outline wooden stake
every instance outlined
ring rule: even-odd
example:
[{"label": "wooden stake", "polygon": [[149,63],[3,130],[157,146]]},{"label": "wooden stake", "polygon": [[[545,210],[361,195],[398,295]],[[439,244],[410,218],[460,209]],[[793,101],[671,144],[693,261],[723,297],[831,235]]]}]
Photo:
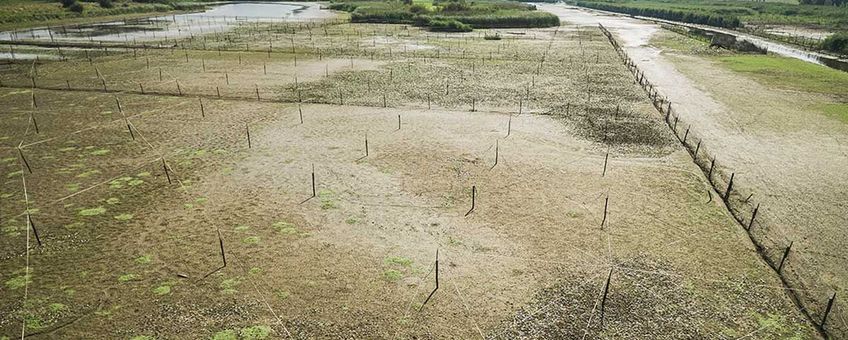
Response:
[{"label": "wooden stake", "polygon": [[609,155],[609,151],[608,150],[605,156],[605,159],[602,173],[602,177],[604,177],[607,169],[608,159]]},{"label": "wooden stake", "polygon": [[168,167],[164,159],[165,158],[162,158],[162,162],[164,171],[169,184],[172,184],[171,178],[169,172]]},{"label": "wooden stake", "polygon": [[725,202],[727,202],[732,189],[735,173],[732,173],[730,179],[728,183],[728,186],[723,198]]},{"label": "wooden stake", "polygon": [[511,132],[511,126],[512,116],[510,113],[508,123],[508,130],[506,135],[505,138],[510,136]]},{"label": "wooden stake", "polygon": [[367,131],[365,134],[365,149],[366,157],[369,156],[369,151],[368,142]]},{"label": "wooden stake", "polygon": [[608,193],[605,199],[605,203],[604,207],[602,223],[601,224],[601,228],[603,228],[607,219],[608,212],[608,208],[609,198]]},{"label": "wooden stake", "polygon": [[220,230],[217,231],[219,241],[220,251],[222,259],[222,263],[223,263],[221,268],[222,268],[226,267],[227,263],[225,253],[224,245],[223,240],[220,233]]},{"label": "wooden stake", "polygon": [[419,308],[419,312],[421,310],[432,297],[439,288],[439,251],[438,248],[436,252],[435,269],[435,287],[433,291],[431,291],[431,292]]},{"label": "wooden stake", "polygon": [[782,257],[778,267],[777,269],[778,273],[781,273],[784,265],[792,246],[794,242],[795,241],[791,241],[788,247],[786,248],[785,249]]},{"label": "wooden stake", "polygon": [[36,238],[39,247],[41,247],[42,243],[35,224],[31,218],[29,211],[27,211],[27,220]]},{"label": "wooden stake", "polygon": [[759,202],[753,211],[752,216],[747,229],[748,230],[750,231],[752,227],[758,212],[759,206]]},{"label": "wooden stake", "polygon": [[601,323],[603,324],[604,317],[605,311],[605,303],[607,299],[612,273],[613,271],[612,267],[609,272],[608,277],[604,286],[604,291],[603,296],[601,302],[600,311],[601,317]]},{"label": "wooden stake", "polygon": [[399,113],[398,118],[398,130],[402,129],[401,128],[401,116]]},{"label": "wooden stake", "polygon": [[19,146],[18,148],[19,154],[27,169],[30,174],[32,174],[32,171],[30,166],[23,153],[21,148]]},{"label": "wooden stake", "polygon": [[711,162],[711,164],[710,168],[708,172],[708,181],[712,182],[711,181],[711,176],[713,172],[715,166],[715,162],[716,160],[714,157]]},{"label": "wooden stake", "polygon": [[303,115],[302,110],[301,103],[298,103],[298,108],[300,120],[300,124],[303,124]]},{"label": "wooden stake", "polygon": [[181,96],[182,96],[182,93],[180,85],[178,80],[177,79],[176,83],[178,91],[178,95]]},{"label": "wooden stake", "polygon": [[312,172],[311,176],[312,182],[312,196],[313,198],[317,196],[316,189],[316,183],[315,176],[314,163],[312,166]]},{"label": "wooden stake", "polygon": [[476,186],[473,185],[472,188],[472,204],[470,210],[464,215],[467,216],[471,213],[471,212],[475,210],[476,206]]},{"label": "wooden stake", "polygon": [[823,315],[821,323],[821,328],[824,329],[826,325],[827,319],[831,310],[836,297],[836,292],[834,292],[828,301],[827,306]]},{"label": "wooden stake", "polygon": [[249,126],[250,125],[246,124],[246,132],[248,144],[248,148],[251,148],[251,140]]},{"label": "wooden stake", "polygon": [[200,97],[199,100],[200,107],[202,116],[203,117],[205,118],[205,109],[203,104],[202,97]]}]

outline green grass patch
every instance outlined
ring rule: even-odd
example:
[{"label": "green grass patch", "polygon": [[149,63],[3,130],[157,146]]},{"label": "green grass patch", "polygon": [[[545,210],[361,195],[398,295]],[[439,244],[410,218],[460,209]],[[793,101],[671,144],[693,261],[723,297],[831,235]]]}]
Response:
[{"label": "green grass patch", "polygon": [[153,289],[153,293],[160,296],[165,295],[167,295],[171,293],[171,286],[167,285],[162,285]]},{"label": "green grass patch", "polygon": [[299,232],[298,231],[297,227],[293,224],[283,221],[278,221],[273,224],[272,227],[280,233],[290,235],[295,235]]},{"label": "green grass patch", "polygon": [[844,123],[848,123],[848,103],[824,103],[815,105],[814,109],[824,114],[829,117],[837,119]]},{"label": "green grass patch", "polygon": [[134,215],[132,214],[124,213],[122,214],[121,214],[114,216],[114,220],[115,219],[119,221],[128,221],[132,219],[133,219]]},{"label": "green grass patch", "polygon": [[808,92],[837,95],[848,97],[848,73],[795,59],[770,55],[734,55],[717,58],[723,65],[734,71],[751,75],[765,85],[786,89]]},{"label": "green grass patch", "polygon": [[106,208],[102,207],[97,207],[95,208],[83,209],[79,211],[79,215],[82,216],[93,216],[100,215],[106,212],[107,210]]},{"label": "green grass patch", "polygon": [[152,262],[152,257],[149,255],[144,255],[137,257],[135,260],[136,263],[141,264],[148,264]]},{"label": "green grass patch", "polygon": [[390,269],[383,272],[383,278],[387,281],[391,282],[395,282],[403,278],[403,273],[397,270],[393,269]]},{"label": "green grass patch", "polygon": [[412,265],[413,261],[410,259],[405,257],[399,256],[390,256],[385,259],[384,262],[387,265],[399,265],[403,267],[409,267]]},{"label": "green grass patch", "polygon": [[250,237],[246,237],[241,241],[245,244],[258,244],[260,241],[260,237],[258,236],[248,236]]},{"label": "green grass patch", "polygon": [[8,289],[15,290],[25,287],[27,284],[32,283],[32,275],[31,274],[27,275],[21,275],[10,278],[9,280],[5,281],[5,285]]}]

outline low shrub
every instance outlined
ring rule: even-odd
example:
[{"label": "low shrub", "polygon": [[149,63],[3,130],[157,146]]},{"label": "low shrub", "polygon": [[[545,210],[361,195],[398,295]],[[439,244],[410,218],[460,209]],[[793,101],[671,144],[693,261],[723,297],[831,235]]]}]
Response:
[{"label": "low shrub", "polygon": [[848,33],[840,33],[834,34],[825,39],[821,44],[821,48],[828,51],[841,54],[848,54]]},{"label": "low shrub", "polygon": [[472,31],[472,27],[470,25],[460,22],[456,20],[430,20],[428,26],[431,31],[446,32],[468,32]]},{"label": "low shrub", "polygon": [[67,8],[73,12],[81,14],[84,10],[84,7],[79,2],[75,2]]}]

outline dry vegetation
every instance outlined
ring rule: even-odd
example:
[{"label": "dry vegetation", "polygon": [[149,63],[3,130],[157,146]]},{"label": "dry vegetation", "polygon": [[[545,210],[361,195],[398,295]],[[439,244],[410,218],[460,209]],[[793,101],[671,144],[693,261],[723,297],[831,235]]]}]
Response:
[{"label": "dry vegetation", "polygon": [[[484,40],[485,33],[437,35],[403,25],[330,24],[248,24],[227,35],[197,37],[176,49],[143,48],[84,54],[81,50],[65,50],[68,60],[10,64],[0,75],[3,112],[0,260],[0,336],[17,337],[22,331],[47,337],[258,338],[267,336],[303,338],[577,338],[735,338],[746,335],[758,338],[816,337],[767,265],[761,261],[742,230],[716,200],[708,201],[709,185],[667,128],[598,28],[569,26],[524,31],[500,30],[503,40]],[[426,305],[422,304],[434,288],[436,249],[439,253],[439,288]],[[601,315],[602,294],[610,270],[609,292]],[[469,214],[472,185],[477,188],[476,209]],[[27,210],[40,236],[40,247],[27,220]],[[313,198],[310,184],[313,168],[318,190]],[[222,269],[221,247],[228,261]]]}]

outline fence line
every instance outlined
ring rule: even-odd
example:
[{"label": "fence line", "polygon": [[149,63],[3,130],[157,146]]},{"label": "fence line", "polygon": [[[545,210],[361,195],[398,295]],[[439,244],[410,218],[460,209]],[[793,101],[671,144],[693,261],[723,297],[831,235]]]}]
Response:
[{"label": "fence line", "polygon": [[[625,65],[633,74],[639,85],[644,89],[655,108],[664,116],[664,120],[677,138],[690,154],[695,164],[702,170],[708,181],[735,220],[742,226],[760,256],[778,276],[791,300],[822,336],[828,339],[830,334],[825,326],[834,295],[826,294],[832,298],[825,302],[815,301],[808,295],[802,295],[802,293],[815,292],[822,296],[822,289],[807,289],[808,284],[799,283],[798,287],[793,286],[793,280],[787,275],[789,271],[788,267],[792,267],[799,280],[804,279],[798,274],[800,256],[794,256],[794,261],[786,262],[790,253],[791,243],[784,240],[775,240],[767,232],[768,227],[757,220],[760,205],[751,200],[753,193],[746,196],[734,187],[735,173],[731,171],[727,177],[727,171],[717,164],[716,157],[708,152],[701,138],[696,138],[691,126],[681,122],[680,117],[672,107],[672,103],[660,93],[618,43],[613,36],[603,25],[599,24],[600,29],[623,60]],[[776,250],[780,258],[772,258],[769,253]],[[686,126],[683,138],[678,131]],[[821,308],[826,311],[817,313]],[[839,329],[841,335],[845,330]]]}]

